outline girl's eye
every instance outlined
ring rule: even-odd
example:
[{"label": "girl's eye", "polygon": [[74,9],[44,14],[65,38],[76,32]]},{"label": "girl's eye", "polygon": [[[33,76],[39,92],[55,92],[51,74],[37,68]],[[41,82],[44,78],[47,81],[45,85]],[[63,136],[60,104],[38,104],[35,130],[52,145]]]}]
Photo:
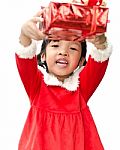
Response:
[{"label": "girl's eye", "polygon": [[69,49],[76,51],[77,51],[77,49],[72,47]]},{"label": "girl's eye", "polygon": [[53,45],[50,46],[52,47],[59,47],[59,45],[55,44]]}]

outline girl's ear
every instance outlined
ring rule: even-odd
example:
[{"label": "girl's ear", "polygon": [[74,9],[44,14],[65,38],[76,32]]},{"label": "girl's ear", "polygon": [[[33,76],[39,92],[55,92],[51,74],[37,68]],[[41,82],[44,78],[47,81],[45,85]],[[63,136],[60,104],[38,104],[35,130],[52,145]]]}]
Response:
[{"label": "girl's ear", "polygon": [[79,67],[82,67],[84,63],[85,59],[85,57],[81,57],[79,63]]},{"label": "girl's ear", "polygon": [[46,60],[45,53],[42,53],[41,56],[41,61],[44,62]]}]

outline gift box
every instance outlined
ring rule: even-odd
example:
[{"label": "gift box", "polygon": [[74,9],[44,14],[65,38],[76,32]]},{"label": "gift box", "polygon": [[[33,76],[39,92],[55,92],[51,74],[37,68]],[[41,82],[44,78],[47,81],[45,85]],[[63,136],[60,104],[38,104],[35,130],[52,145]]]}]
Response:
[{"label": "gift box", "polygon": [[66,3],[50,2],[48,7],[44,9],[43,16],[44,20],[43,25],[43,32],[48,35],[49,38],[60,39],[66,40],[70,40],[75,41],[75,40],[80,41],[86,38],[87,37],[97,34],[103,33],[106,32],[108,19],[108,13],[109,9],[107,8],[105,8],[99,5],[86,5],[75,3]]},{"label": "gift box", "polygon": [[92,6],[96,5],[99,6],[106,6],[106,0],[52,0],[52,2],[58,2],[62,3],[60,2],[67,3],[77,3],[81,5],[85,5]]}]

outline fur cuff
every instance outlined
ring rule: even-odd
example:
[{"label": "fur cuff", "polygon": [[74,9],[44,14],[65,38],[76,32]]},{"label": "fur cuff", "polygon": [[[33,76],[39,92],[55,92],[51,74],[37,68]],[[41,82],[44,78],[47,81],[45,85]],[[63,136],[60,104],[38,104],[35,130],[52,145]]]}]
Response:
[{"label": "fur cuff", "polygon": [[92,50],[91,55],[91,59],[92,57],[95,61],[100,62],[106,61],[110,56],[112,52],[112,45],[109,43],[107,43],[107,48],[103,50],[102,50],[95,48]]},{"label": "fur cuff", "polygon": [[36,47],[36,42],[35,41],[31,41],[33,42],[27,47],[25,47],[19,43],[16,53],[20,58],[24,58],[27,59],[27,58],[31,59],[36,55],[37,45]]}]

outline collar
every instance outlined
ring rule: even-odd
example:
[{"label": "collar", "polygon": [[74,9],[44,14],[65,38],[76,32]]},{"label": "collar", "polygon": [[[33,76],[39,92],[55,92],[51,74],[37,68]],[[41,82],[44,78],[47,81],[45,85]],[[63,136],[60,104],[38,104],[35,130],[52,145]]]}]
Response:
[{"label": "collar", "polygon": [[44,81],[49,87],[49,85],[54,86],[59,86],[64,88],[68,90],[69,91],[76,91],[79,86],[79,74],[82,70],[84,67],[83,65],[81,68],[77,68],[72,75],[65,79],[64,82],[59,81],[57,78],[58,77],[56,77],[52,74],[47,73],[45,69],[44,68],[39,66],[38,68],[42,73],[44,76]]}]

